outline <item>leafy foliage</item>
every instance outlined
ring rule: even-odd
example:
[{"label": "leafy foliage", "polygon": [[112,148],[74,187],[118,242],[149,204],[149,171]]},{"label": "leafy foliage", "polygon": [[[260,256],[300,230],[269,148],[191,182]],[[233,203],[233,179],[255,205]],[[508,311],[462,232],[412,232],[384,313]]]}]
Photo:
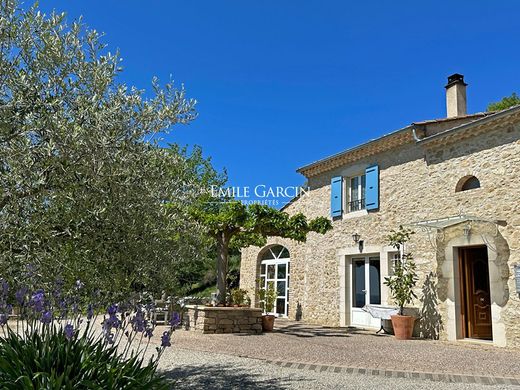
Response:
[{"label": "leafy foliage", "polygon": [[516,93],[512,93],[512,95],[505,97],[501,100],[498,102],[490,103],[487,108],[488,112],[505,110],[505,109],[518,105],[520,105],[520,98]]},{"label": "leafy foliage", "polygon": [[267,289],[262,285],[259,284],[258,295],[261,307],[265,313],[273,313],[277,297],[277,292],[273,281],[267,283]]},{"label": "leafy foliage", "polygon": [[308,222],[304,214],[299,213],[291,216],[287,213],[264,205],[255,204],[247,206],[240,202],[227,199],[214,199],[208,195],[206,199],[200,203],[193,205],[191,213],[194,219],[202,224],[210,236],[214,238],[217,244],[217,283],[219,294],[219,298],[222,302],[226,296],[226,282],[228,271],[228,257],[230,248],[240,249],[251,245],[261,246],[265,245],[267,238],[271,236],[277,236],[301,242],[305,242],[308,232],[314,232],[323,234],[332,228],[330,220],[324,217],[318,217]]},{"label": "leafy foliage", "polygon": [[393,275],[385,278],[385,284],[389,287],[391,296],[399,307],[399,314],[403,315],[404,306],[411,303],[417,297],[413,290],[417,282],[418,278],[416,272],[416,266],[412,254],[404,252],[406,241],[407,243],[414,232],[401,226],[398,231],[392,231],[388,238],[390,245],[399,251],[399,258],[395,262]]},{"label": "leafy foliage", "polygon": [[168,132],[174,125],[190,123],[196,116],[194,100],[186,98],[185,90],[170,82],[161,87],[157,79],[152,80],[153,98],[144,98],[144,92],[117,81],[122,70],[120,55],[108,52],[98,33],[85,27],[81,20],[68,25],[64,14],[44,15],[35,6],[26,10],[19,7],[17,1],[3,1],[0,8],[0,264],[4,278],[17,279],[26,264],[36,264],[48,280],[60,273],[69,283],[80,274],[90,289],[100,288],[110,294],[133,290],[158,291],[166,286],[177,288],[185,282],[174,264],[192,259],[201,262],[208,255],[202,248],[211,247],[200,226],[189,219],[187,208],[199,197],[205,181],[217,180],[216,174],[197,148],[190,154],[174,145],[166,149],[158,148],[157,134]]}]

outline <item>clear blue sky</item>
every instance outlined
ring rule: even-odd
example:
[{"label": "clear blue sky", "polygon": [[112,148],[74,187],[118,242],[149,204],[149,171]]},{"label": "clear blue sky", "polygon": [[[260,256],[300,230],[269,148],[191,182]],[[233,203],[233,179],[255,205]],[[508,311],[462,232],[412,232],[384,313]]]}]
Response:
[{"label": "clear blue sky", "polygon": [[124,59],[124,82],[148,90],[153,74],[166,81],[171,73],[176,81],[184,83],[190,96],[198,100],[199,118],[189,126],[177,127],[167,139],[181,144],[200,145],[218,168],[227,168],[231,185],[245,186],[266,185],[300,185],[305,179],[295,172],[296,168],[417,121],[445,117],[445,85],[447,75],[457,72],[464,74],[468,85],[468,112],[484,111],[488,102],[498,100],[514,91],[520,92],[520,1],[377,1],[369,2],[312,0],[254,1],[241,0],[155,1],[90,0],[60,1],[40,0],[41,8],[67,11],[72,20],[82,15],[89,26],[106,33],[105,40],[111,49],[119,48]]}]

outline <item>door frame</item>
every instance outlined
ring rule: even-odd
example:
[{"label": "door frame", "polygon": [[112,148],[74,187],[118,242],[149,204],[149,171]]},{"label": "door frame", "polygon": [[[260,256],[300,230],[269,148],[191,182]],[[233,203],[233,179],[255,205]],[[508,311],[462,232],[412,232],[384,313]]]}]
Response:
[{"label": "door frame", "polygon": [[[491,297],[491,283],[489,261],[489,257],[487,253],[487,245],[473,245],[469,246],[458,247],[458,269],[460,309],[460,329],[462,338],[493,341],[493,325],[491,307],[492,302]],[[488,279],[487,283],[490,300],[491,332],[491,338],[487,339],[470,336],[470,329],[467,327],[470,320],[470,315],[468,305],[469,281],[467,272],[468,266],[467,249],[480,248],[486,251],[486,256],[488,272]]]},{"label": "door frame", "polygon": [[[352,325],[351,310],[351,286],[350,279],[351,265],[351,257],[358,257],[367,255],[379,256],[380,260],[381,281],[389,274],[389,266],[396,253],[395,247],[383,244],[378,245],[374,244],[365,245],[361,252],[358,244],[338,249],[336,253],[338,266],[339,288],[339,300],[338,304],[339,316],[339,325],[342,327],[347,327]],[[388,288],[382,283],[381,296],[382,305],[388,304]]]},{"label": "door frame", "polygon": [[[380,253],[373,253],[371,254],[362,254],[351,256],[348,262],[350,276],[348,282],[351,291],[349,303],[350,313],[349,312],[351,321],[349,325],[370,328],[380,328],[381,324],[381,320],[372,318],[372,316],[367,312],[358,307],[354,307],[353,301],[355,298],[353,292],[354,283],[353,282],[354,275],[353,266],[354,261],[364,259],[364,272],[365,294],[365,304],[370,304],[370,261],[377,259],[379,262],[379,275],[380,303],[382,303],[382,285],[383,287],[382,264]],[[364,323],[354,323],[354,313],[357,313],[359,318],[360,314],[366,318]]]},{"label": "door frame", "polygon": [[500,252],[499,247],[498,236],[485,232],[466,236],[461,234],[454,237],[444,244],[444,256],[436,258],[439,263],[440,280],[447,288],[443,301],[445,305],[443,312],[445,330],[448,341],[454,341],[465,339],[461,326],[461,309],[459,260],[459,248],[471,246],[487,246],[490,284],[492,327],[492,345],[503,347],[507,345],[505,329],[506,329],[502,316],[502,302],[504,302],[504,290],[507,286],[502,277],[503,258],[504,254]]},{"label": "door frame", "polygon": [[[264,278],[263,288],[267,289],[267,283],[270,281],[274,281],[275,285],[274,286],[276,290],[278,281],[285,281],[285,295],[277,295],[277,299],[285,299],[285,307],[284,313],[277,313],[276,308],[277,302],[275,302],[274,313],[269,313],[279,317],[287,317],[289,310],[289,300],[290,278],[290,258],[279,258],[275,259],[263,260],[260,263],[260,270],[263,264],[266,266],[266,273],[264,274],[260,273],[260,278]],[[280,264],[285,264],[286,268],[285,278],[279,279],[278,276],[278,265],[282,265]],[[268,279],[267,274],[268,266],[273,264],[275,267],[275,279]]]}]

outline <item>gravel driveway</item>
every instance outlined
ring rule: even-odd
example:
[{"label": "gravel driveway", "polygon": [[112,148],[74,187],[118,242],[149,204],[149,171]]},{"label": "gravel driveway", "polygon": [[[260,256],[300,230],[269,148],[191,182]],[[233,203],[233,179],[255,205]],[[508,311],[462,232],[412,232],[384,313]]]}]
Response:
[{"label": "gravel driveway", "polygon": [[173,389],[239,389],[243,390],[252,389],[264,389],[268,390],[287,389],[381,389],[415,389],[419,390],[464,389],[478,390],[505,389],[518,389],[518,386],[506,385],[497,386],[457,383],[451,383],[401,378],[389,378],[381,376],[363,375],[330,372],[312,371],[289,368],[279,366],[254,359],[237,357],[220,354],[181,349],[175,346],[165,352],[161,360],[160,369],[174,380]]},{"label": "gravel driveway", "polygon": [[[197,332],[181,330],[175,332],[172,339],[172,347],[166,350],[159,367],[177,382],[173,388],[188,389],[422,389],[520,389],[520,351],[494,347],[488,344],[453,343],[427,340],[396,341],[393,336],[377,335],[372,331],[314,326],[291,321],[278,319],[274,332],[257,335],[231,334],[202,334]],[[160,342],[154,337],[151,342]]]},{"label": "gravel driveway", "polygon": [[277,326],[274,332],[259,335],[221,334],[202,334],[191,331],[176,331],[173,336],[174,348],[208,352],[273,361],[353,367],[386,370],[394,370],[436,373],[520,378],[520,351],[494,347],[490,345],[481,345],[424,340],[397,341],[393,336],[377,335],[372,331],[361,331],[353,329],[319,327],[289,321],[277,320]]}]

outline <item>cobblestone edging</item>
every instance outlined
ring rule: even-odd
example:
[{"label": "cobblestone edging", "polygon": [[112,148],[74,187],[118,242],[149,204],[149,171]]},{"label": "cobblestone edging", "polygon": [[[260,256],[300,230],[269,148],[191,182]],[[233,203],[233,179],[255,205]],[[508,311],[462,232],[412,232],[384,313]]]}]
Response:
[{"label": "cobblestone edging", "polygon": [[520,386],[520,376],[516,377],[506,377],[486,376],[446,373],[407,371],[367,368],[351,367],[328,365],[307,363],[283,361],[263,359],[257,359],[268,363],[287,368],[307,370],[319,372],[324,372],[382,376],[394,378],[403,378],[435,381],[442,382],[459,383],[489,385],[511,385]]},{"label": "cobblestone edging", "polygon": [[208,306],[186,305],[187,310],[184,316],[184,320],[189,330],[193,330],[202,333],[237,333],[260,334],[262,331],[262,313],[261,309],[245,307],[212,307]]}]

